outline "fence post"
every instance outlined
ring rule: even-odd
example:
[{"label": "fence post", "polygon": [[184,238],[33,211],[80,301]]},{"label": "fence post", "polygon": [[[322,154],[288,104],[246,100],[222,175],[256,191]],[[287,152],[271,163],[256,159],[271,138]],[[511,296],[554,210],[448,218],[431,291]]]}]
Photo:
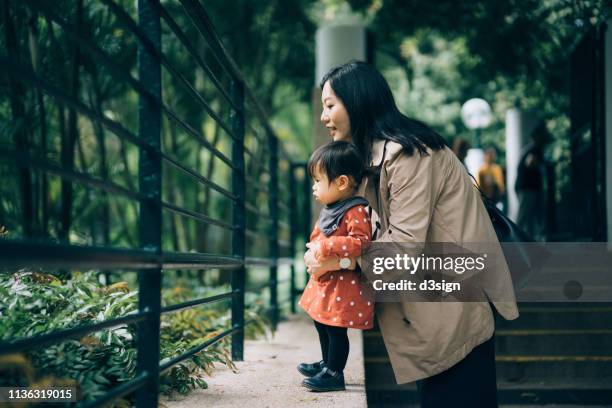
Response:
[{"label": "fence post", "polygon": [[279,249],[278,244],[278,187],[278,139],[272,134],[268,133],[268,142],[270,154],[269,159],[269,170],[270,174],[269,185],[269,213],[272,221],[269,227],[269,256],[274,263],[270,268],[270,276],[269,281],[271,317],[273,327],[275,330],[279,319],[278,296],[278,284],[277,273],[278,269],[277,265]]},{"label": "fence post", "polygon": [[[310,180],[308,172],[307,164],[302,164],[301,167],[303,167],[303,200],[304,222],[303,226],[304,242],[307,243],[309,242],[311,229],[311,204],[312,192]],[[307,284],[310,278],[310,276],[305,268],[305,284]]]},{"label": "fence post", "polygon": [[556,179],[555,170],[555,166],[552,162],[545,165],[547,187],[546,185],[546,224],[545,232],[546,240],[549,240],[556,235],[557,231],[556,226],[557,225],[556,218],[556,211],[557,207],[555,193]]},{"label": "fence post", "polygon": [[233,333],[231,343],[232,360],[237,361],[242,361],[244,357],[244,322],[246,268],[244,264],[246,250],[246,246],[245,187],[245,175],[244,144],[245,126],[244,103],[244,83],[233,78],[231,85],[231,96],[239,110],[232,108],[230,114],[231,129],[235,137],[232,149],[232,161],[236,167],[232,174],[232,189],[237,198],[233,205],[233,219],[234,230],[232,240],[232,247],[233,255],[240,258],[243,263],[241,267],[232,271],[231,284],[233,293],[232,302],[232,327],[238,327],[242,329]]},{"label": "fence post", "polygon": [[296,186],[296,178],[295,176],[296,166],[290,162],[288,182],[289,180],[289,222],[290,228],[289,257],[292,259],[290,276],[290,293],[291,313],[296,313],[296,304],[295,300],[296,294],[296,269],[295,264],[297,232],[297,199],[296,195],[297,191]]},{"label": "fence post", "polygon": [[[141,42],[138,49],[138,62],[139,78],[147,87],[156,100],[140,95],[139,100],[139,136],[150,148],[140,148],[139,157],[139,191],[150,199],[141,203],[139,222],[139,234],[141,247],[161,254],[162,248],[161,236],[162,220],[161,196],[162,166],[159,151],[161,147],[161,70],[160,63]],[[147,386],[139,388],[136,394],[136,407],[154,408],[158,405],[160,348],[159,336],[160,328],[161,294],[161,267],[146,270],[138,272],[139,292],[139,308],[141,312],[150,312],[149,317],[138,325],[137,348],[137,374],[147,372],[150,376]],[[138,16],[141,29],[157,50],[161,51],[161,37],[160,18],[150,0],[138,0]]]}]

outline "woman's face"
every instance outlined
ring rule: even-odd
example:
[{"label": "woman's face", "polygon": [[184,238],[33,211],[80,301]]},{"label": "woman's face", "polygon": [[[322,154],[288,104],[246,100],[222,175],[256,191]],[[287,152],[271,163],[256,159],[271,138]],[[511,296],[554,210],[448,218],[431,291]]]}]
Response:
[{"label": "woman's face", "polygon": [[349,116],[347,111],[341,100],[337,97],[332,88],[328,80],[324,85],[322,91],[322,100],[323,110],[321,116],[321,121],[325,127],[329,130],[330,137],[332,137],[334,141],[345,141],[350,142],[352,141]]}]

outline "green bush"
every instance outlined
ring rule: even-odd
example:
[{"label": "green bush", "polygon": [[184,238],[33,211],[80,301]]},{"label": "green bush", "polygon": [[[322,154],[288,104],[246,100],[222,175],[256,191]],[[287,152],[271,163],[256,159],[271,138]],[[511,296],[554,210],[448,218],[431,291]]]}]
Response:
[{"label": "green bush", "polygon": [[[127,282],[119,282],[109,286],[99,285],[95,273],[73,273],[70,280],[63,282],[54,276],[37,272],[21,271],[16,273],[0,275],[0,342],[12,341],[78,326],[96,323],[138,312],[138,292],[130,289]],[[0,357],[0,386],[15,386],[63,384],[78,384],[87,400],[97,399],[108,390],[133,378],[136,372],[136,326],[123,325],[90,334],[79,339],[68,340],[21,354]],[[162,361],[175,357],[213,337],[230,326],[230,314],[227,302],[220,302],[210,305],[184,310],[162,316],[160,350]],[[160,378],[160,391],[167,394],[174,392],[184,394],[195,388],[207,388],[204,374],[210,374],[215,362],[225,364],[235,370],[229,354],[229,341],[224,340],[217,343],[163,372]],[[167,305],[215,294],[210,289],[185,284],[162,291],[162,304]],[[246,320],[255,319],[254,324],[247,326],[247,336],[259,335],[267,331],[268,324],[261,316],[259,302],[255,301],[246,311]],[[122,400],[115,405],[127,405],[129,401]]]}]

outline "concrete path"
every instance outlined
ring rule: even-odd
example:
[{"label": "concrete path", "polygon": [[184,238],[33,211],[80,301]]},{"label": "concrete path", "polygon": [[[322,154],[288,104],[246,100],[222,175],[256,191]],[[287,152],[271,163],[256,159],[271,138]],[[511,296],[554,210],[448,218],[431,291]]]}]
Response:
[{"label": "concrete path", "polygon": [[363,347],[361,331],[349,329],[350,351],[347,366],[345,370],[346,391],[339,392],[319,393],[311,392],[301,386],[302,376],[295,368],[298,363],[318,361],[321,357],[318,337],[311,319],[302,314],[290,317],[287,321],[280,323],[274,338],[270,340],[249,340],[245,342],[245,361],[236,363],[239,373],[235,373],[221,365],[213,372],[213,376],[205,378],[209,385],[208,389],[195,391],[185,397],[179,397],[175,399],[161,398],[160,402],[170,408],[233,407],[249,408],[268,407],[343,407],[358,408],[367,406],[364,383]]}]

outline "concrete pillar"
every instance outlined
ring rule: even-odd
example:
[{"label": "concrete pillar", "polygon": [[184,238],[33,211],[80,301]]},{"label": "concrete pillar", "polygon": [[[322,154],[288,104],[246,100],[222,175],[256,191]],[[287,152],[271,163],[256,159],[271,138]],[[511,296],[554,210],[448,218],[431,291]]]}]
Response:
[{"label": "concrete pillar", "polygon": [[336,26],[328,26],[319,28],[316,33],[316,71],[315,80],[317,85],[328,70],[334,66],[347,62],[353,59],[364,61],[366,60],[366,32],[365,27],[358,25],[340,25]]},{"label": "concrete pillar", "polygon": [[605,112],[604,117],[605,125],[605,143],[606,149],[605,158],[606,174],[605,178],[606,192],[607,235],[608,247],[612,249],[612,19],[607,20],[607,30],[604,41],[605,53],[605,102]]},{"label": "concrete pillar", "polygon": [[484,161],[484,150],[479,147],[474,148],[470,148],[467,153],[466,157],[464,161],[469,173],[473,175],[476,180],[478,176],[478,172]]},{"label": "concrete pillar", "polygon": [[530,141],[530,135],[537,123],[537,116],[530,112],[523,111],[518,108],[512,108],[506,112],[506,121],[505,134],[506,140],[505,144],[506,152],[506,185],[508,200],[508,207],[506,213],[515,222],[518,214],[518,198],[514,188],[516,180],[519,161],[520,161],[522,148]]}]

